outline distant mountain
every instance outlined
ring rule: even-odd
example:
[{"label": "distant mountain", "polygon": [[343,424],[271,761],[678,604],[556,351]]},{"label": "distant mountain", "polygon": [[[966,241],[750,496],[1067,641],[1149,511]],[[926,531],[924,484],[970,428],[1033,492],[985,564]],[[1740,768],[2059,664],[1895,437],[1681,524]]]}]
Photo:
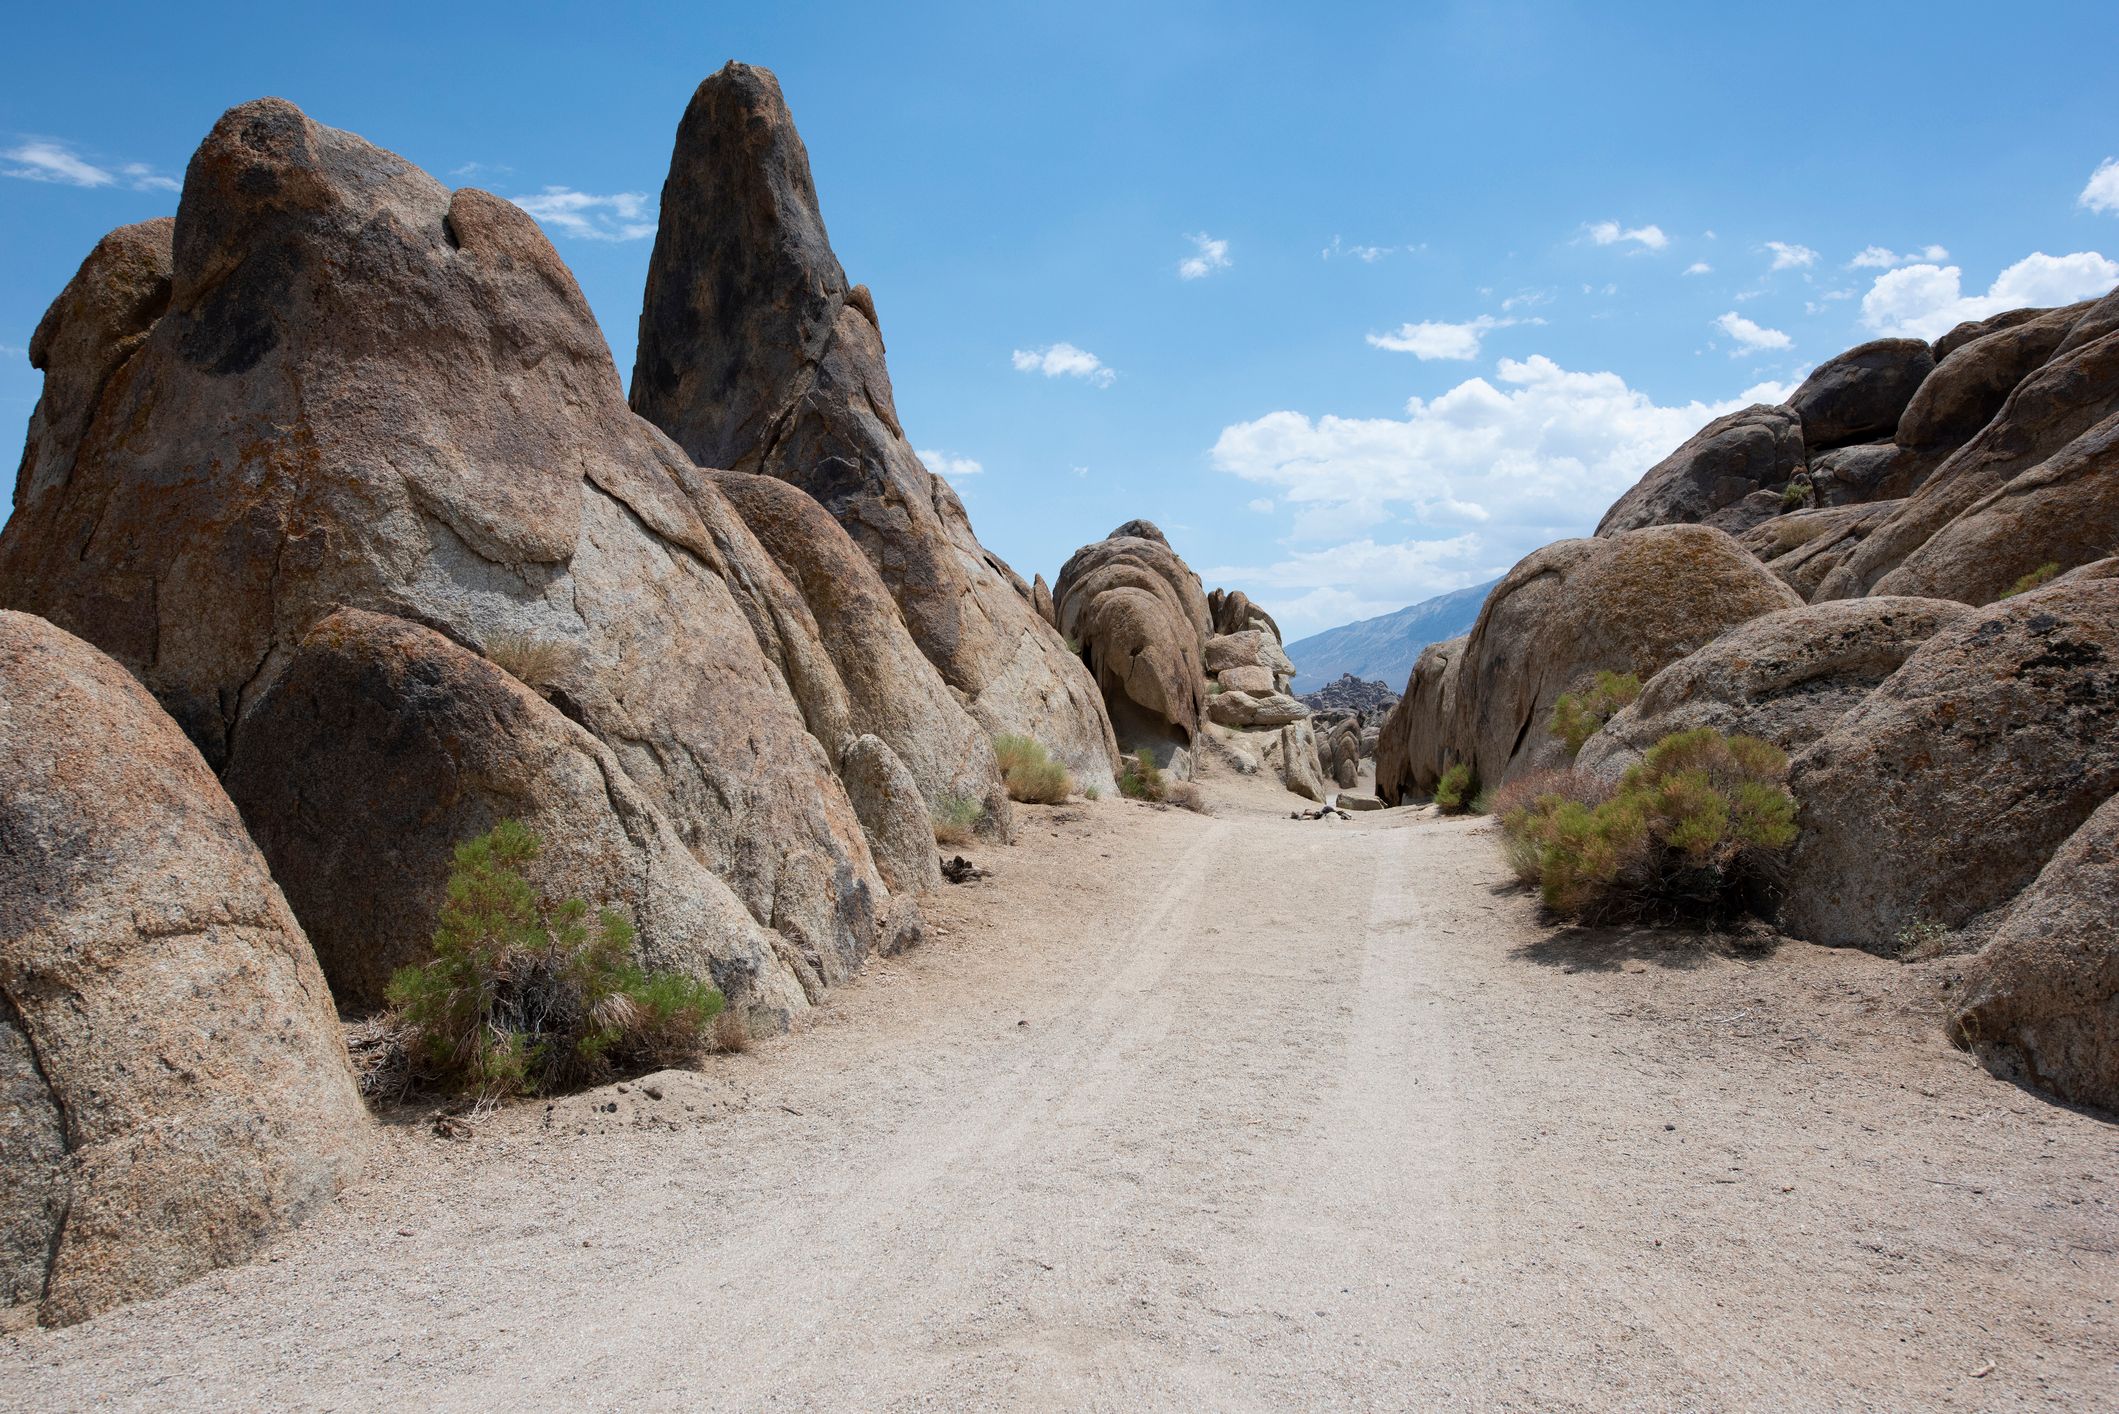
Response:
[{"label": "distant mountain", "polygon": [[1496,580],[1439,596],[1392,613],[1328,630],[1284,646],[1297,671],[1292,688],[1298,693],[1317,690],[1344,673],[1386,683],[1393,692],[1402,692],[1416,659],[1425,647],[1469,631]]}]

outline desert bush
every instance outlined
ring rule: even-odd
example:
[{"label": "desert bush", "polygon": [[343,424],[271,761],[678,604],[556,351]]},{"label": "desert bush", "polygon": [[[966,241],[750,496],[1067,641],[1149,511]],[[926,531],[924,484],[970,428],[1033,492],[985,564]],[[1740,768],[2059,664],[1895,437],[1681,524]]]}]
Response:
[{"label": "desert bush", "polygon": [[1564,693],[1556,700],[1549,719],[1549,728],[1564,744],[1570,756],[1577,754],[1590,737],[1621,709],[1637,700],[1642,690],[1642,683],[1635,674],[1598,671],[1591,687],[1580,693]]},{"label": "desert bush", "polygon": [[2061,567],[2057,562],[2049,561],[2020,577],[2002,597],[2012,597],[2039,587],[2057,577],[2061,572]]},{"label": "desert bush", "polygon": [[527,686],[538,688],[549,686],[566,672],[572,661],[573,649],[564,642],[545,636],[520,632],[504,632],[493,635],[487,642],[483,653],[486,658]]},{"label": "desert bush", "polygon": [[1783,490],[1780,506],[1783,513],[1807,507],[1810,503],[1812,495],[1812,483],[1804,478],[1797,478],[1791,480]]},{"label": "desert bush", "polygon": [[1148,751],[1143,750],[1122,759],[1123,769],[1118,782],[1121,793],[1128,798],[1159,802],[1166,798],[1168,786],[1163,773]]},{"label": "desert bush", "polygon": [[930,813],[935,841],[939,844],[959,846],[969,843],[985,815],[985,806],[976,798],[958,795],[942,795],[930,805]]},{"label": "desert bush", "polygon": [[1541,855],[1533,838],[1511,826],[1511,820],[1549,800],[1571,802],[1592,810],[1616,794],[1616,782],[1573,767],[1527,773],[1484,795],[1488,813],[1503,822],[1501,841],[1504,857],[1520,881],[1530,884],[1539,884],[1542,870]]},{"label": "desert bush", "polygon": [[711,1050],[720,1053],[739,1053],[749,1050],[753,1037],[747,1018],[737,1011],[725,1010],[715,1016],[708,1033]]},{"label": "desert bush", "polygon": [[1054,804],[1064,802],[1073,789],[1073,781],[1062,764],[1054,760],[1042,744],[1028,737],[1004,733],[994,739],[994,749],[1009,796],[1019,802]]},{"label": "desert bush", "polygon": [[1464,813],[1476,791],[1476,784],[1471,765],[1459,761],[1445,769],[1437,783],[1432,800],[1443,814]]},{"label": "desert bush", "polygon": [[1170,781],[1165,787],[1165,800],[1170,804],[1192,812],[1207,815],[1212,813],[1202,790],[1192,781]]},{"label": "desert bush", "polygon": [[1082,792],[1084,799],[1094,802],[1100,799],[1101,795],[1100,787],[1092,784],[1084,788]]},{"label": "desert bush", "polygon": [[1894,940],[1897,954],[1907,961],[1921,961],[1940,956],[1949,951],[1953,940],[1949,929],[1939,921],[1931,918],[1920,918],[1906,924],[1897,931]]},{"label": "desert bush", "polygon": [[542,849],[537,837],[516,821],[503,821],[487,833],[458,845],[434,939],[434,958],[396,971],[388,987],[414,1081],[491,1100],[585,1083],[620,1067],[672,1065],[694,1059],[704,1047],[706,1028],[724,1008],[719,991],[682,973],[644,972],[631,960],[634,929],[621,913],[605,908],[590,927],[588,905],[577,898],[547,907],[523,874]]},{"label": "desert bush", "polygon": [[1524,781],[1500,802],[1505,851],[1519,876],[1537,881],[1546,904],[1561,915],[1586,922],[1665,916],[1726,916],[1736,911],[1751,890],[1776,881],[1779,856],[1795,840],[1795,802],[1786,789],[1787,755],[1768,742],[1701,729],[1667,735],[1614,785],[1599,785],[1575,770]]}]

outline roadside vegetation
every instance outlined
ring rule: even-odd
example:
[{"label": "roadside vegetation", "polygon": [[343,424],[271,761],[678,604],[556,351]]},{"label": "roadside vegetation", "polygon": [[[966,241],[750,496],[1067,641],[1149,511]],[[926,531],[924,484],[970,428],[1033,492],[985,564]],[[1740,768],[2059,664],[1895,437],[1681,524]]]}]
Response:
[{"label": "roadside vegetation", "polygon": [[1056,804],[1064,802],[1073,791],[1074,783],[1063,765],[1054,759],[1042,744],[1026,736],[1003,734],[994,739],[994,749],[1009,796],[1017,802]]},{"label": "roadside vegetation", "polygon": [[1556,701],[1549,718],[1549,729],[1563,744],[1571,757],[1579,753],[1582,747],[1612,716],[1638,699],[1644,686],[1635,674],[1598,671],[1590,687],[1581,692],[1562,693]]}]

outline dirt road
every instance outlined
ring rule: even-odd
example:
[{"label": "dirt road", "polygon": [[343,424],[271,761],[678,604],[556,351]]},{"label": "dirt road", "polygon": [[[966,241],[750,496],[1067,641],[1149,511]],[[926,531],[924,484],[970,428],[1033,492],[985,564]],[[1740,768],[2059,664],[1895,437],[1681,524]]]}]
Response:
[{"label": "dirt road", "polygon": [[1389,812],[1332,824],[1286,820],[1287,796],[1217,785],[1215,818],[1115,801],[1026,813],[1023,842],[980,854],[996,877],[949,891],[929,910],[938,936],[852,986],[809,1031],[685,1073],[511,1110],[453,1142],[406,1123],[386,1135],[370,1178],[266,1259],[77,1328],[0,1342],[0,1403],[12,1407],[678,1407],[2077,1408],[2119,1405],[2119,1130],[1993,1081],[1942,1042],[1921,971],[1791,942],[1762,957],[1684,940],[1542,929],[1477,824]]}]

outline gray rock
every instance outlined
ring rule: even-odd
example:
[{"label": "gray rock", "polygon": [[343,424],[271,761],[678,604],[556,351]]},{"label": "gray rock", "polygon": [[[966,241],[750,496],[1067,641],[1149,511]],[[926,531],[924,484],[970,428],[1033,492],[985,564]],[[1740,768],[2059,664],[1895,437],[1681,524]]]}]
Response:
[{"label": "gray rock", "polygon": [[840,751],[840,771],[852,805],[862,821],[882,875],[893,891],[909,894],[938,889],[942,884],[929,804],[911,772],[881,738],[871,735],[849,738]]}]

